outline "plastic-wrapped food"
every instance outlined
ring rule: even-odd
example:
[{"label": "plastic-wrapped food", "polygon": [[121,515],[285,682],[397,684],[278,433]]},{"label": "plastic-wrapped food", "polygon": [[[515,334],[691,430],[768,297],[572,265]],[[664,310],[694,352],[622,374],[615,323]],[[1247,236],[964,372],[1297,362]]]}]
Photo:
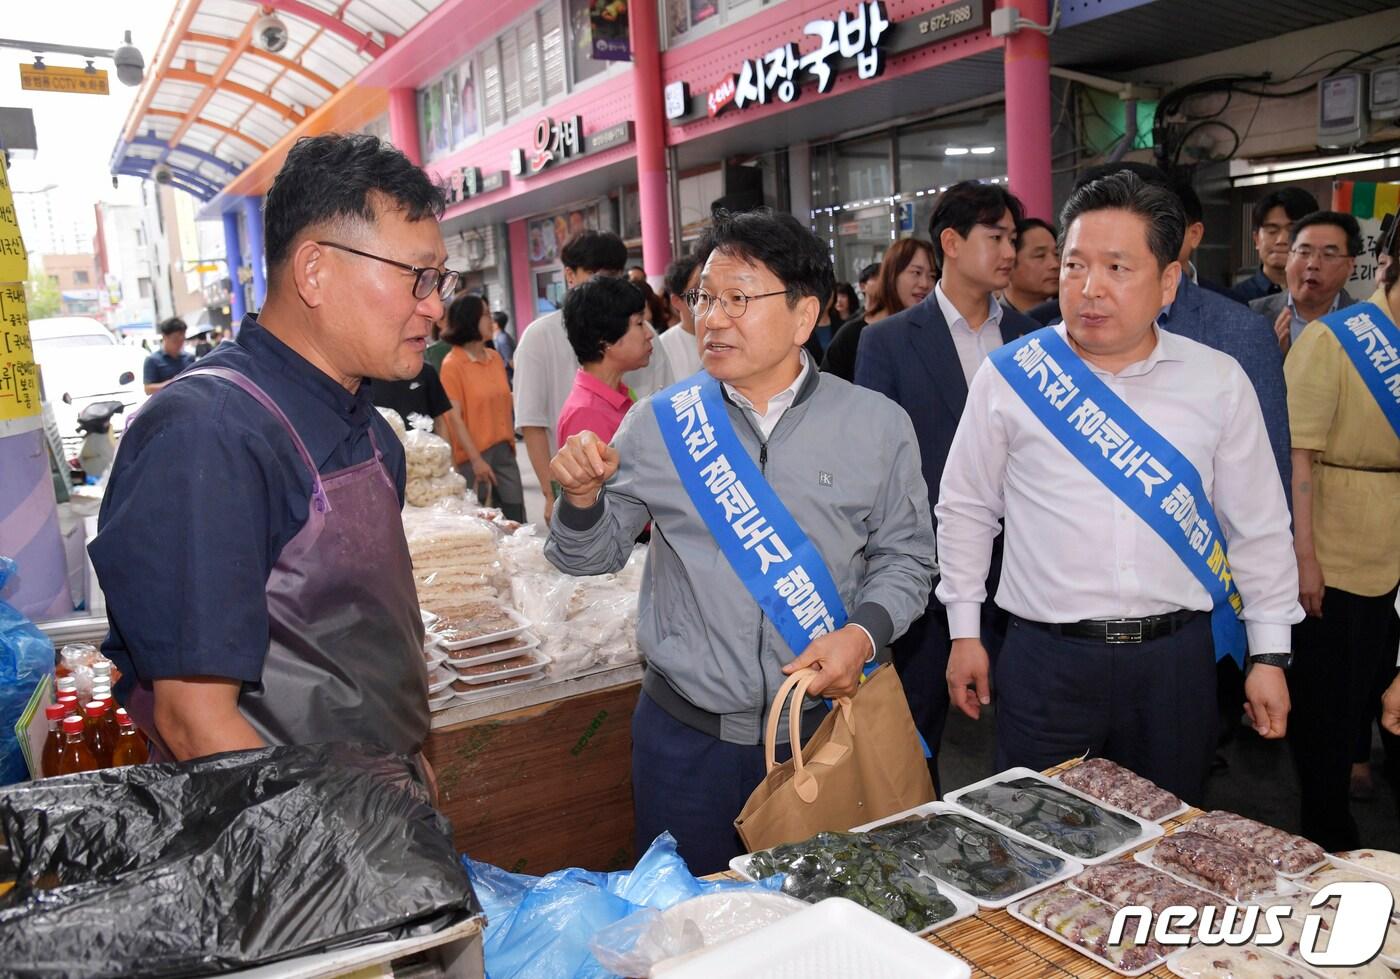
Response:
[{"label": "plastic-wrapped food", "polygon": [[1326,855],[1320,846],[1306,839],[1239,815],[1224,811],[1212,811],[1197,818],[1189,824],[1191,831],[1203,833],[1244,849],[1265,860],[1279,872],[1287,874],[1302,873],[1325,860]]},{"label": "plastic-wrapped food", "polygon": [[1394,896],[1396,908],[1400,910],[1400,881],[1375,873],[1370,873],[1363,869],[1353,869],[1352,867],[1326,866],[1296,881],[1297,885],[1306,890],[1314,892],[1331,883],[1370,880],[1380,882],[1389,888]]},{"label": "plastic-wrapped food", "polygon": [[1204,834],[1187,830],[1166,837],[1156,842],[1151,859],[1156,866],[1184,879],[1235,900],[1243,900],[1274,890],[1277,882],[1274,870],[1266,861],[1241,848]]},{"label": "plastic-wrapped food", "polygon": [[413,564],[420,606],[441,615],[465,605],[483,601],[498,604],[504,579],[497,549],[496,533],[490,523],[464,511],[439,504],[427,510],[405,510],[403,516],[405,534]]},{"label": "plastic-wrapped food", "polygon": [[868,834],[842,833],[820,833],[808,840],[783,845],[753,854],[747,872],[757,880],[781,873],[785,875],[782,889],[785,894],[813,903],[829,897],[844,897],[913,932],[925,930],[957,913],[954,904],[939,892],[933,878],[909,863],[901,851],[883,845]]},{"label": "plastic-wrapped food", "polygon": [[[4,600],[0,598],[0,785],[27,779],[30,774],[23,750],[15,734],[15,724],[22,717],[36,688],[53,673],[54,659],[53,646],[47,637],[30,619]],[[16,561],[0,555],[0,592],[18,569]]]},{"label": "plastic-wrapped food", "polygon": [[1201,889],[1185,884],[1169,875],[1131,860],[1126,859],[1088,868],[1067,883],[1116,907],[1139,905],[1151,907],[1157,914],[1172,906],[1187,906],[1202,909],[1208,906],[1222,907],[1223,903],[1219,897]]},{"label": "plastic-wrapped food", "polygon": [[407,434],[407,429],[399,412],[394,409],[382,407],[377,407],[378,411],[400,441],[402,442]]},{"label": "plastic-wrapped food", "polygon": [[1276,956],[1255,948],[1199,945],[1173,956],[1171,963],[1173,971],[1184,979],[1316,979],[1316,974]]},{"label": "plastic-wrapped food", "polygon": [[985,824],[956,813],[938,813],[884,825],[870,831],[871,837],[882,844],[898,849],[912,864],[979,901],[998,902],[1045,883],[1061,873],[1065,866],[1064,860],[1039,848],[1013,839]]},{"label": "plastic-wrapped food", "polygon": [[445,475],[452,470],[452,449],[450,444],[432,433],[433,424],[432,419],[416,414],[409,417],[410,429],[403,439],[406,459],[407,477],[409,481]]},{"label": "plastic-wrapped food", "polygon": [[1159,820],[1180,809],[1183,803],[1177,796],[1159,787],[1154,783],[1107,759],[1096,758],[1087,760],[1060,776],[1060,780],[1069,787],[1148,820]]},{"label": "plastic-wrapped food", "polygon": [[[1277,951],[1292,958],[1297,958],[1305,920],[1309,915],[1318,914],[1323,919],[1319,929],[1319,946],[1325,946],[1326,942],[1322,936],[1329,936],[1340,898],[1333,897],[1320,908],[1312,907],[1313,893],[1303,893],[1271,904],[1283,904],[1292,908],[1294,912],[1280,923],[1285,936],[1284,943],[1278,947]],[[1400,923],[1392,916],[1379,954],[1394,959],[1400,959]],[[1385,978],[1393,979],[1393,975]]]},{"label": "plastic-wrapped food", "polygon": [[1116,910],[1108,904],[1073,888],[1061,885],[1035,895],[1017,905],[1018,913],[1048,929],[1073,944],[1111,963],[1124,971],[1143,969],[1166,958],[1167,950],[1152,939],[1140,946],[1126,934],[1120,943],[1111,946],[1108,940]]},{"label": "plastic-wrapped food", "polygon": [[60,651],[60,660],[75,681],[80,701],[85,702],[91,698],[95,673],[94,668],[99,663],[106,663],[109,671],[113,668],[112,662],[102,655],[96,646],[86,643],[65,644]]},{"label": "plastic-wrapped food", "polygon": [[1340,852],[1336,855],[1341,859],[1378,874],[1400,879],[1400,854],[1389,851],[1367,848]]},{"label": "plastic-wrapped food", "polygon": [[466,493],[466,482],[464,477],[452,470],[432,477],[410,475],[405,485],[405,498],[408,505],[416,507],[428,507],[441,500],[459,498]]},{"label": "plastic-wrapped food", "polygon": [[996,782],[959,796],[959,804],[990,819],[1073,856],[1092,859],[1114,851],[1139,838],[1143,832],[1141,826],[1131,818],[1108,810],[1049,783],[1028,776],[1001,782]]}]

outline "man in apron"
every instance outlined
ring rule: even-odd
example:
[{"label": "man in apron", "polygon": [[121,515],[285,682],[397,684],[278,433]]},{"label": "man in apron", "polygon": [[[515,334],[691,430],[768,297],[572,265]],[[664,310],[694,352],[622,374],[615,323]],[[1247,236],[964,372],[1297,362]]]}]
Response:
[{"label": "man in apron", "polygon": [[162,754],[181,760],[267,744],[365,740],[404,754],[418,753],[428,730],[422,627],[400,514],[406,477],[403,449],[372,404],[369,378],[406,379],[418,374],[431,326],[456,283],[436,220],[444,207],[442,192],[398,151],[370,136],[329,135],[301,140],[291,150],[264,203],[269,293],[260,314],[245,317],[237,341],[223,345],[148,402],[127,430],[109,480],[91,556],[107,601],[110,632],[103,648],[124,674],[117,693]]}]

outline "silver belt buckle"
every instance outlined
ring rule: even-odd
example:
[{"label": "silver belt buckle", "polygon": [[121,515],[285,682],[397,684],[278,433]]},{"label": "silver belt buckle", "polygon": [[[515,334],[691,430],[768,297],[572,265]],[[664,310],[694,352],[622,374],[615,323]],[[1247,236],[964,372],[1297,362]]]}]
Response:
[{"label": "silver belt buckle", "polygon": [[1143,622],[1139,619],[1115,619],[1105,621],[1105,640],[1107,644],[1141,644],[1143,640]]}]

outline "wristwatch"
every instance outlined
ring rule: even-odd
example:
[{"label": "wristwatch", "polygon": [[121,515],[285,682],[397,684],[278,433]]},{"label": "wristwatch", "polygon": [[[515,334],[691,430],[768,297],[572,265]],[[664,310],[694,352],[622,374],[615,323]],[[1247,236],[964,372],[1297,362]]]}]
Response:
[{"label": "wristwatch", "polygon": [[1255,655],[1249,658],[1249,666],[1258,664],[1274,666],[1287,670],[1291,667],[1295,654],[1290,653],[1271,653]]}]

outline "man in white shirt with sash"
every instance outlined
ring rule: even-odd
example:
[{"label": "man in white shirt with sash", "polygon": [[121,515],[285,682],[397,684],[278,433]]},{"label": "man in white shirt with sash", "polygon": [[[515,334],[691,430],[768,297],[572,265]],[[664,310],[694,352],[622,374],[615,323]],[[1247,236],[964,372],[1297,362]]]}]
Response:
[{"label": "man in white shirt with sash", "polygon": [[[834,698],[854,692],[863,666],[925,610],[934,568],[933,528],[913,425],[905,411],[882,395],[819,372],[802,349],[835,287],[826,245],[789,214],[717,213],[698,288],[687,293],[703,343],[703,371],[633,406],[609,446],[587,431],[569,438],[550,465],[562,491],[544,554],[565,573],[587,575],[617,571],[628,560],[637,534],[649,521],[653,528],[638,608],[638,643],[648,666],[633,721],[632,775],[637,853],[663,831],[671,832],[693,873],[720,871],[742,848],[732,823],[765,773],[761,725],[784,676],[809,665],[821,671],[809,693]],[[804,711],[805,738],[821,719],[820,701],[810,700]]]},{"label": "man in white shirt with sash", "polygon": [[[941,573],[937,595],[947,605],[953,646],[947,673],[951,700],[974,720],[997,693],[997,765],[1040,769],[1084,753],[1108,757],[1194,803],[1200,803],[1216,742],[1216,658],[1249,654],[1245,708],[1260,736],[1277,739],[1285,734],[1289,702],[1284,670],[1291,664],[1290,626],[1301,618],[1287,507],[1254,389],[1234,358],[1156,327],[1155,319],[1176,293],[1185,217],[1174,194],[1120,172],[1079,188],[1063,209],[1061,296],[1064,323],[1028,335],[996,351],[975,377],[946,468],[936,509]],[[1005,520],[1005,559],[996,601],[1012,618],[993,678],[978,635],[985,577],[999,520]]]}]

